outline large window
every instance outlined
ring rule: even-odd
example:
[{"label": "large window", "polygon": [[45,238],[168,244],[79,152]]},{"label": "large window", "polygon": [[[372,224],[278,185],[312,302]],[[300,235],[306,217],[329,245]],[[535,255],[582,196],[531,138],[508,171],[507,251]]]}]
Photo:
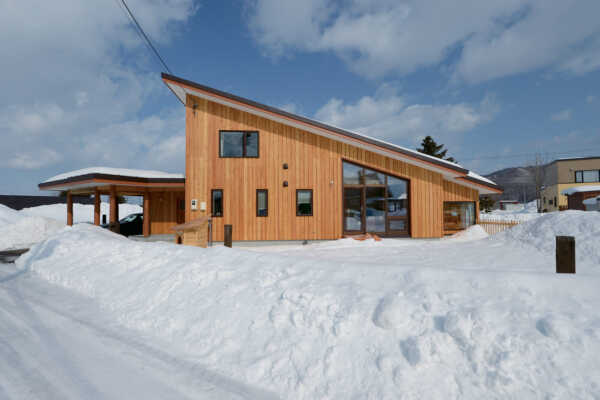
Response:
[{"label": "large window", "polygon": [[265,189],[257,189],[256,196],[256,215],[259,217],[267,217],[268,215],[268,191]]},{"label": "large window", "polygon": [[577,183],[600,182],[600,170],[583,170],[579,171],[575,171],[575,182]]},{"label": "large window", "polygon": [[211,192],[211,206],[212,216],[215,217],[222,217],[223,215],[223,190],[219,189],[213,189]]},{"label": "large window", "polygon": [[475,224],[475,202],[444,202],[444,230],[449,231],[466,229],[470,226]]},{"label": "large window", "polygon": [[220,157],[227,158],[255,158],[259,156],[259,133],[255,131],[220,131],[219,153]]},{"label": "large window", "polygon": [[313,193],[312,189],[298,189],[296,192],[296,206],[297,216],[313,216]]},{"label": "large window", "polygon": [[408,193],[409,189],[409,181],[399,178],[349,162],[343,162],[343,182],[344,186],[343,193],[344,209],[343,230],[348,234],[371,232],[398,236],[409,234],[409,217],[408,213],[409,199]]}]

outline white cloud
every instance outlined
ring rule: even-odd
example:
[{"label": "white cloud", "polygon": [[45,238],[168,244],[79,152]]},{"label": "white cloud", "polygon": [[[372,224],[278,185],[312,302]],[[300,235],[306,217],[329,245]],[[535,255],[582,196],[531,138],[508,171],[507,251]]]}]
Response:
[{"label": "white cloud", "polygon": [[288,102],[290,103],[286,103],[278,107],[282,110],[291,113],[296,114],[300,113],[300,110],[297,104],[296,103]]},{"label": "white cloud", "polygon": [[353,103],[346,103],[338,99],[332,99],[317,111],[315,117],[319,120],[344,128],[403,145],[409,146],[420,141],[425,135],[448,138],[452,135],[469,131],[482,124],[491,120],[499,111],[499,107],[493,95],[487,95],[477,104],[460,103],[456,104],[419,104],[407,105],[404,99],[388,88],[384,87],[373,96],[366,96]]},{"label": "white cloud", "polygon": [[551,119],[555,121],[563,121],[570,120],[572,117],[572,111],[569,109],[565,109],[556,113],[551,116]]},{"label": "white cloud", "polygon": [[[0,138],[2,142],[3,156],[0,165],[15,169],[40,169],[40,176],[67,169],[99,164],[145,168],[165,167],[170,170],[181,170],[184,160],[177,164],[147,155],[155,148],[163,149],[163,143],[176,142],[183,133],[183,110],[157,110],[154,117],[146,117],[144,107],[151,97],[170,96],[160,81],[155,62],[133,29],[117,2],[65,0],[38,2],[33,6],[20,1],[8,0],[3,3],[0,15],[0,46],[6,56],[2,58],[3,89],[0,93]],[[146,31],[158,46],[171,40],[179,27],[196,11],[192,0],[129,0],[128,4]]]},{"label": "white cloud", "polygon": [[297,51],[331,51],[343,58],[353,70],[365,76],[376,77],[392,73],[407,74],[425,66],[436,66],[443,62],[450,62],[456,78],[476,82],[547,67],[579,74],[600,68],[600,1],[490,0],[475,2],[468,0],[447,1],[443,0],[368,0],[283,2],[279,0],[248,0],[250,5],[248,26],[255,39],[269,55],[279,56]]},{"label": "white cloud", "polygon": [[33,151],[23,152],[18,152],[10,156],[10,157],[5,163],[7,166],[19,169],[29,170],[51,165],[56,163],[62,159],[62,156],[52,149],[38,149]]}]

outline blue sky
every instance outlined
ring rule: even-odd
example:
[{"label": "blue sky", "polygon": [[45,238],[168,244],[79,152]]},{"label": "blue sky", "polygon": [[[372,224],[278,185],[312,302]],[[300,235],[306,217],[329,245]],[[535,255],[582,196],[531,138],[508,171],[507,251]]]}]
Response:
[{"label": "blue sky", "polygon": [[[316,1],[245,0],[196,2],[191,0],[128,0],[130,6],[175,75],[415,149],[426,134],[447,145],[450,154],[462,164],[481,173],[531,163],[538,152],[549,161],[559,156],[600,155],[600,2],[592,1],[489,0],[485,2],[429,0],[417,1],[378,0]],[[156,169],[180,173],[184,167],[184,108],[160,80],[160,66],[133,30],[117,1],[90,1],[62,0],[32,8],[16,0],[5,0],[0,7],[0,40],[5,56],[0,68],[7,79],[0,97],[0,133],[4,149],[0,165],[0,194],[36,194],[38,182],[65,171],[93,166]]]}]

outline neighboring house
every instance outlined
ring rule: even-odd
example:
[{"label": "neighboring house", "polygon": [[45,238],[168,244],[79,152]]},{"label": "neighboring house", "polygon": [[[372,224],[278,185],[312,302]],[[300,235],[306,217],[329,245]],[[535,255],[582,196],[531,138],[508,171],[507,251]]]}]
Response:
[{"label": "neighboring house", "polygon": [[523,208],[523,206],[516,200],[500,200],[499,202],[499,206],[500,210],[519,210]]},{"label": "neighboring house", "polygon": [[[223,241],[225,224],[233,225],[233,240],[302,240],[337,239],[344,236],[368,232],[390,237],[434,238],[465,228],[477,222],[479,195],[503,192],[495,183],[459,165],[370,137],[338,128],[173,76],[163,74],[163,80],[186,108],[186,159],[185,190],[177,189],[177,196],[185,196],[185,222],[206,216],[212,217],[212,233],[214,241]],[[101,189],[115,195],[127,184],[114,178]],[[134,188],[129,185],[130,192],[143,193],[147,188]],[[152,190],[164,194],[165,187],[156,186]],[[148,207],[149,214],[157,201],[153,199]],[[155,233],[151,226],[148,233]]]},{"label": "neighboring house", "polygon": [[563,190],[560,194],[567,196],[568,200],[568,209],[574,210],[593,211],[597,211],[597,199],[600,195],[600,185],[587,185],[585,186],[578,186]]},{"label": "neighboring house", "polygon": [[565,190],[576,187],[599,185],[600,181],[600,157],[582,157],[578,158],[558,159],[547,165],[544,169],[544,175],[541,193],[540,193],[542,209],[549,212],[561,209],[565,209],[569,208],[567,196],[563,194]]}]

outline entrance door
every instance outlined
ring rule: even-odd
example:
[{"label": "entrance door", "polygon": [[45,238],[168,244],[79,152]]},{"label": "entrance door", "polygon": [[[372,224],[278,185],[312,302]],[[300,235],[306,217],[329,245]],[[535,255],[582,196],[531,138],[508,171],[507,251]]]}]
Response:
[{"label": "entrance door", "polygon": [[185,222],[185,199],[183,198],[177,198],[176,201],[176,222],[177,224],[181,224]]},{"label": "entrance door", "polygon": [[386,236],[406,236],[409,232],[409,212],[408,208],[409,200],[409,181],[372,170],[352,163],[343,162],[343,182],[344,180],[343,199],[344,214],[343,229],[345,234],[374,233]]}]

